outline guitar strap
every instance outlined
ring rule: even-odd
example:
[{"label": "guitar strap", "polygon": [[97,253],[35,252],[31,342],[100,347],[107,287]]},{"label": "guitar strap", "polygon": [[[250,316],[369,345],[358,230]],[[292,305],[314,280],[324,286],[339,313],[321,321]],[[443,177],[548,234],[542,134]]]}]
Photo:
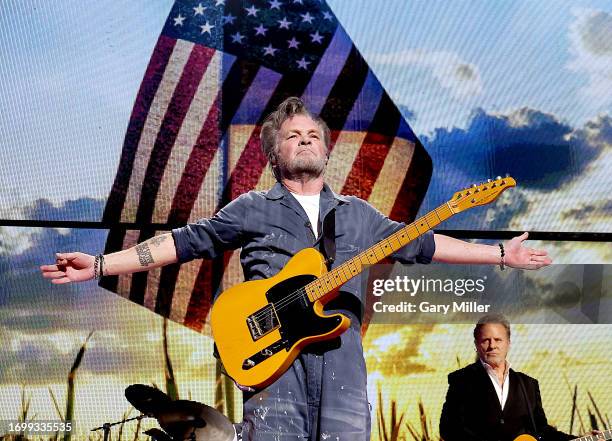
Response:
[{"label": "guitar strap", "polygon": [[542,438],[538,435],[538,432],[533,413],[530,401],[528,398],[525,386],[521,374],[517,373],[516,377],[518,380],[524,398],[527,406],[531,422],[533,427],[535,437],[538,441]]},{"label": "guitar strap", "polygon": [[332,209],[325,217],[323,220],[322,231],[323,229],[322,251],[326,259],[326,264],[329,271],[331,266],[335,259],[336,255],[335,230],[335,209]]}]

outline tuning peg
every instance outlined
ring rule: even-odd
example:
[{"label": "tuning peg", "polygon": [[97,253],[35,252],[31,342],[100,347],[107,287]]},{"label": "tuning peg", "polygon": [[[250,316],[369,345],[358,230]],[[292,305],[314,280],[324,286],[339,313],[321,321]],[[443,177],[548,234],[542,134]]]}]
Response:
[{"label": "tuning peg", "polygon": [[501,176],[498,175],[496,178],[496,180],[501,180]]},{"label": "tuning peg", "polygon": [[477,184],[473,183],[475,184],[472,184],[473,189],[474,188],[477,187]]},{"label": "tuning peg", "polygon": [[491,179],[487,179],[487,183],[491,183],[493,181]]}]

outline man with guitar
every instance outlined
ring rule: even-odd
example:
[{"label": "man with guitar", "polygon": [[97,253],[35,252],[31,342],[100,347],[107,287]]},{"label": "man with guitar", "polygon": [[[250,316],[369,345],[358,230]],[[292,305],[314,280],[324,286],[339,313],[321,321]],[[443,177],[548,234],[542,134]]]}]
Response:
[{"label": "man with guitar", "polygon": [[542,404],[538,381],[524,374],[511,369],[507,357],[510,346],[510,325],[506,318],[498,313],[481,317],[476,325],[473,334],[478,360],[474,363],[448,375],[449,386],[440,421],[440,434],[444,441],[562,441],[571,440],[582,441],[609,440],[610,430],[605,433],[595,430],[592,434],[578,439],[574,436],[563,433],[548,425]]},{"label": "man with guitar", "polygon": [[[169,264],[200,258],[217,258],[226,250],[240,248],[246,288],[234,293],[226,292],[216,300],[211,316],[214,337],[227,372],[240,384],[250,386],[244,397],[243,440],[302,439],[367,440],[370,436],[370,412],[366,394],[366,370],[361,343],[360,326],[363,297],[356,276],[365,262],[372,263],[387,255],[402,263],[428,263],[432,260],[449,263],[498,264],[518,268],[535,269],[552,263],[545,252],[524,247],[525,233],[498,247],[465,242],[431,232],[432,225],[423,220],[418,225],[408,226],[390,220],[366,202],[356,197],[336,195],[323,181],[329,152],[330,132],[325,122],[310,114],[300,98],[286,99],[265,121],[261,130],[262,146],[278,182],[267,192],[250,192],[235,199],[212,217],[152,238],[129,249],[107,255],[93,256],[81,253],[58,253],[56,264],[41,266],[43,276],[58,284],[147,270]],[[273,287],[264,284],[288,270],[292,276]],[[465,204],[474,203],[477,199],[467,190],[456,198]],[[213,314],[235,298],[239,300],[224,314]],[[439,220],[454,214],[446,206],[434,217]],[[236,367],[230,353],[241,350],[252,351],[236,357]],[[320,277],[328,266],[335,279]],[[322,250],[327,260],[312,251],[312,246]],[[335,313],[331,318],[323,319],[323,304],[327,313]],[[239,309],[254,308],[243,318]],[[501,179],[488,187],[506,185]],[[256,288],[264,286],[259,298]],[[320,337],[309,337],[310,332]]]}]

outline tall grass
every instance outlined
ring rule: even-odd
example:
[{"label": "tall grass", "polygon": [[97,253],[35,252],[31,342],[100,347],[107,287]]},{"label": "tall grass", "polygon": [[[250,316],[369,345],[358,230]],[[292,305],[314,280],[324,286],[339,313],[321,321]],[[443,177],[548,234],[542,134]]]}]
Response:
[{"label": "tall grass", "polygon": [[[67,385],[66,411],[64,421],[74,421],[75,392],[75,385],[76,375],[83,359],[87,343],[93,334],[92,330],[85,340],[77,354],[68,376]],[[64,441],[70,441],[72,433],[71,431],[64,432]]]},{"label": "tall grass", "polygon": [[168,339],[167,335],[168,319],[164,317],[163,321],[162,336],[163,346],[164,368],[164,375],[167,395],[173,400],[178,400],[179,398],[178,386],[176,380],[172,363],[169,355],[168,346]]},{"label": "tall grass", "polygon": [[398,441],[402,422],[405,416],[405,412],[398,415],[396,400],[391,400],[390,413],[390,421],[385,420],[383,407],[382,406],[382,388],[379,383],[377,392],[378,398],[378,411],[377,413],[378,429],[379,436],[381,441]]}]

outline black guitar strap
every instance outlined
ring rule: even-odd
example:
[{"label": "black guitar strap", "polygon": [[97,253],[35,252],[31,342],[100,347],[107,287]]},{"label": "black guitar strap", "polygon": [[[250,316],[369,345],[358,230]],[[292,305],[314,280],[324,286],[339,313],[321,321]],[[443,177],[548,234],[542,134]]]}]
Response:
[{"label": "black guitar strap", "polygon": [[525,386],[521,375],[517,372],[516,378],[517,378],[525,400],[528,410],[531,422],[533,427],[535,437],[538,441],[542,438],[538,435],[538,430],[535,421],[530,401],[528,398]]},{"label": "black guitar strap", "polygon": [[326,259],[326,264],[329,270],[336,257],[335,229],[335,209],[333,209],[324,217],[322,226],[323,232],[323,237],[322,241],[323,247],[323,253]]}]

